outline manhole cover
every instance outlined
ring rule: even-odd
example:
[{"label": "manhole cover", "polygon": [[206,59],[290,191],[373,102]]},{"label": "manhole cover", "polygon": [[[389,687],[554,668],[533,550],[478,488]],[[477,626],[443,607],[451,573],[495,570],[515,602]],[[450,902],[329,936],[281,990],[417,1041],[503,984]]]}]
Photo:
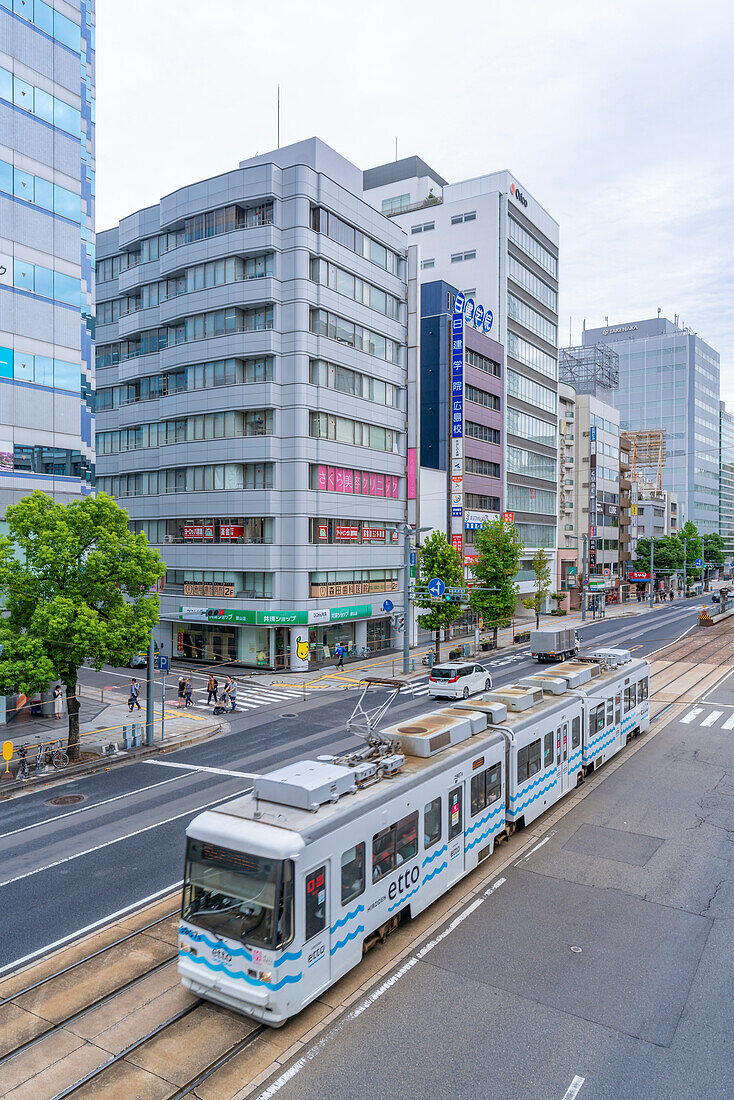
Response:
[{"label": "manhole cover", "polygon": [[70,794],[68,795],[58,796],[48,800],[46,800],[48,804],[55,806],[66,806],[75,804],[85,800],[85,796],[80,794]]},{"label": "manhole cover", "polygon": [[297,716],[297,714],[293,712],[282,713],[281,717],[289,719],[298,717]]}]

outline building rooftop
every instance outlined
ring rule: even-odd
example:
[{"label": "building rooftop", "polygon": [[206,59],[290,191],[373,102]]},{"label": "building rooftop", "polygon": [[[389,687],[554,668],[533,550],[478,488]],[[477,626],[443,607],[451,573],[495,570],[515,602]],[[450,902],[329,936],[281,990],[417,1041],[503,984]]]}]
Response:
[{"label": "building rooftop", "polygon": [[430,167],[427,163],[417,156],[411,156],[371,168],[363,172],[363,187],[365,191],[403,180],[415,178],[429,177],[440,187],[448,186],[448,182]]}]

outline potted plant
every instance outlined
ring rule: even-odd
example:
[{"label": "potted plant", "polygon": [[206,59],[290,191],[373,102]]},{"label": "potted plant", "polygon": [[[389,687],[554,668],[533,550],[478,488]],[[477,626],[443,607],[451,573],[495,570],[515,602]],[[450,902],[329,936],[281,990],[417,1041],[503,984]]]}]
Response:
[{"label": "potted plant", "polygon": [[555,592],[550,594],[550,599],[557,605],[551,611],[551,615],[564,615],[566,612],[560,608],[560,604],[566,597],[566,593],[562,592]]}]

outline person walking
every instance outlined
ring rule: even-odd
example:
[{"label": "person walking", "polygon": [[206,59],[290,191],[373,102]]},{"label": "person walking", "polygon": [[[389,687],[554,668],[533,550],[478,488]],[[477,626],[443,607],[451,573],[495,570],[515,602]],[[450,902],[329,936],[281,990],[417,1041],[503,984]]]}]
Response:
[{"label": "person walking", "polygon": [[187,678],[185,682],[184,696],[185,700],[185,707],[187,708],[192,705],[192,687],[190,679]]},{"label": "person walking", "polygon": [[141,708],[138,699],[140,690],[140,686],[136,678],[132,678],[130,686],[130,693],[128,701],[129,710],[131,714],[135,706],[139,711]]},{"label": "person walking", "polygon": [[231,678],[229,688],[229,698],[231,706],[231,711],[234,712],[236,708],[237,694],[237,684],[235,680]]},{"label": "person walking", "polygon": [[209,673],[207,689],[208,691],[207,705],[211,705],[212,699],[216,705],[217,700],[217,696],[218,682],[213,674]]},{"label": "person walking", "polygon": [[178,683],[178,704],[181,708],[184,704],[184,697],[186,682],[185,678],[181,674]]},{"label": "person walking", "polygon": [[53,693],[54,714],[54,718],[60,720],[63,716],[63,693],[60,685],[57,685]]},{"label": "person walking", "polygon": [[344,666],[343,661],[344,660],[345,648],[340,642],[335,649],[335,653],[337,657],[337,668],[343,670]]}]

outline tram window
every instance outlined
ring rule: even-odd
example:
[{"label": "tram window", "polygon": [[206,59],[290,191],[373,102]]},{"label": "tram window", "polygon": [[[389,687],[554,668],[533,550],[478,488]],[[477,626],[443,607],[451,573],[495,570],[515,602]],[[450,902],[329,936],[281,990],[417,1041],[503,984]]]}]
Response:
[{"label": "tram window", "polygon": [[428,849],[437,843],[441,837],[441,799],[439,797],[426,804],[424,811],[424,849]]},{"label": "tram window", "polygon": [[449,840],[453,839],[462,833],[463,829],[462,788],[463,787],[457,787],[450,792],[448,797],[449,817]]},{"label": "tram window", "polygon": [[572,748],[575,749],[579,747],[580,743],[580,719],[576,716],[572,721]]},{"label": "tram window", "polygon": [[326,923],[326,866],[321,866],[307,875],[305,881],[305,940],[308,940],[323,930]]},{"label": "tram window", "polygon": [[418,851],[418,812],[415,811],[398,822],[395,827],[396,835],[396,867],[415,856]]},{"label": "tram window", "polygon": [[591,736],[599,732],[604,728],[605,718],[605,705],[602,703],[591,710],[589,720]]},{"label": "tram window", "polygon": [[393,825],[377,833],[373,838],[373,883],[377,881],[395,869],[395,826]]},{"label": "tram window", "polygon": [[498,764],[485,772],[486,780],[486,804],[490,805],[501,797],[501,765]]},{"label": "tram window", "polygon": [[625,690],[625,713],[626,713],[635,708],[637,702],[636,693],[636,684],[630,684]]},{"label": "tram window", "polygon": [[365,889],[365,845],[363,842],[344,852],[341,859],[341,902],[344,906],[350,901],[359,896]]},{"label": "tram window", "polygon": [[613,699],[608,699],[606,702],[606,724],[608,725],[612,724],[613,720],[613,714],[614,706]]},{"label": "tram window", "polygon": [[517,778],[518,784],[523,782],[541,770],[541,741],[539,739],[518,750],[517,761]]},{"label": "tram window", "polygon": [[552,766],[554,759],[553,732],[552,730],[544,735],[544,769]]},{"label": "tram window", "polygon": [[648,682],[645,678],[638,683],[637,688],[637,694],[638,702],[648,699]]},{"label": "tram window", "polygon": [[485,773],[481,772],[472,776],[471,780],[470,803],[470,813],[472,817],[475,816],[485,808],[486,804],[485,781]]}]

